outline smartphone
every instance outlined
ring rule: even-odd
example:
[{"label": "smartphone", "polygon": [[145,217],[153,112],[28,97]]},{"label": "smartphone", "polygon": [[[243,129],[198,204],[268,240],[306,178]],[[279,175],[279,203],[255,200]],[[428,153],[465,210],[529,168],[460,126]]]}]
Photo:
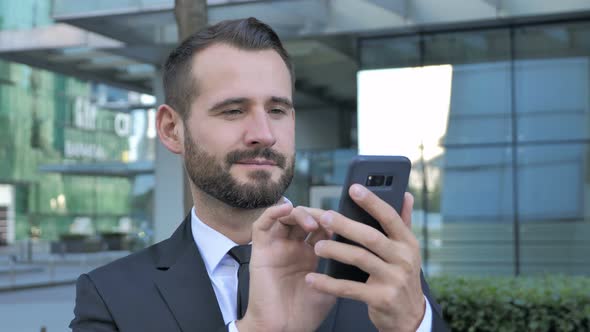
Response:
[{"label": "smartphone", "polygon": [[[339,204],[339,213],[351,219],[373,227],[384,233],[378,221],[371,216],[351,199],[348,192],[351,185],[356,183],[362,184],[395,209],[401,215],[404,196],[407,189],[411,166],[411,162],[408,158],[401,156],[356,156],[349,165],[347,176],[343,187]],[[333,260],[327,260],[325,267],[326,274],[338,279],[346,279],[365,283],[369,275],[365,272],[356,267]],[[339,235],[335,235],[333,240],[360,246],[360,244],[349,240]]]}]

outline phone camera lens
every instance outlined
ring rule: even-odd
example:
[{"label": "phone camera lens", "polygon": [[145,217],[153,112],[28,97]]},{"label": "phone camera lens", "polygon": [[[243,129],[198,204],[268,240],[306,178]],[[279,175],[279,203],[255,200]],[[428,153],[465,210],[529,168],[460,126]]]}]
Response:
[{"label": "phone camera lens", "polygon": [[391,186],[393,181],[393,176],[387,176],[385,183],[385,186]]},{"label": "phone camera lens", "polygon": [[385,178],[383,175],[369,175],[367,178],[366,182],[366,186],[372,187],[378,186],[382,186],[384,182]]}]

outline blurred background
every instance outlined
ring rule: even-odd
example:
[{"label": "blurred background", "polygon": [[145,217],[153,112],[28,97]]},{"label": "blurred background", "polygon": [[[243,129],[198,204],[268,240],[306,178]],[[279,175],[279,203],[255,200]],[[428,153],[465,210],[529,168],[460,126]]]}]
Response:
[{"label": "blurred background", "polygon": [[202,26],[223,20],[253,16],[271,25],[278,32],[294,61],[296,70],[297,150],[296,176],[286,195],[296,204],[336,209],[349,160],[356,154],[408,155],[413,164],[409,190],[416,196],[412,227],[421,244],[424,269],[426,276],[590,276],[590,2],[586,0],[207,0],[0,0],[0,331],[63,331],[73,317],[74,283],[78,275],[168,237],[190,209],[181,161],[160,145],[155,133],[155,111],[163,99],[160,68],[172,46]]}]

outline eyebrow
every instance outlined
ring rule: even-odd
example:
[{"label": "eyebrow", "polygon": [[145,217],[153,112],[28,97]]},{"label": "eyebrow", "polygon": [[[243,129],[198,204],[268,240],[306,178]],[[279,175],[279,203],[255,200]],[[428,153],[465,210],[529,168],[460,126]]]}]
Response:
[{"label": "eyebrow", "polygon": [[289,99],[282,97],[278,97],[274,96],[272,97],[271,98],[271,102],[281,104],[284,106],[292,109],[293,108],[293,104]]}]

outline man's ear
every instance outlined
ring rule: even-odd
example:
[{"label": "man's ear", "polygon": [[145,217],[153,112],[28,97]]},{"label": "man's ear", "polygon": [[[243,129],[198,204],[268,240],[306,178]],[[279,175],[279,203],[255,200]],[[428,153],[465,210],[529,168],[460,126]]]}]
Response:
[{"label": "man's ear", "polygon": [[166,104],[162,104],[158,109],[156,117],[156,127],[160,141],[167,149],[176,154],[182,154],[184,141],[183,124],[180,115],[170,106]]}]

